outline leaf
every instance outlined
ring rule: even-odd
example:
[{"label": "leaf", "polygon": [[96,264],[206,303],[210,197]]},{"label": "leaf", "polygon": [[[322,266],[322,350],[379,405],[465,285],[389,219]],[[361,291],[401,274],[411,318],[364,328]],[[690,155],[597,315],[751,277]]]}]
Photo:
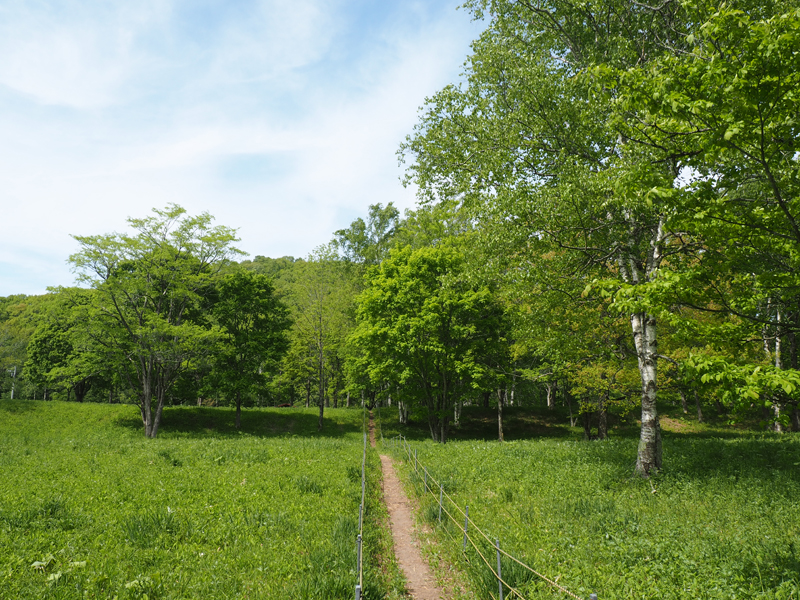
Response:
[{"label": "leaf", "polygon": [[55,560],[55,557],[51,554],[46,556],[43,560],[39,561],[34,561],[29,567],[40,570],[43,570],[50,566]]}]

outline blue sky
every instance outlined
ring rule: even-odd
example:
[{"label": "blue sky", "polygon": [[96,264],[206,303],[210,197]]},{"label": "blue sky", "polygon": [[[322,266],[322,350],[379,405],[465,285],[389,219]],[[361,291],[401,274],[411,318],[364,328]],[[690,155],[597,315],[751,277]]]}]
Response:
[{"label": "blue sky", "polygon": [[304,256],[374,204],[392,202],[402,209],[415,206],[414,191],[402,188],[395,150],[412,128],[425,97],[456,79],[480,26],[453,0],[315,0],[213,1],[3,0],[0,4],[0,236],[0,295],[43,293],[48,285],[69,285],[74,281],[66,260],[78,247],[69,234],[86,235],[124,231],[126,217],[143,217],[152,209],[175,201],[194,213],[209,211],[219,224],[239,228],[240,248],[253,255]]}]

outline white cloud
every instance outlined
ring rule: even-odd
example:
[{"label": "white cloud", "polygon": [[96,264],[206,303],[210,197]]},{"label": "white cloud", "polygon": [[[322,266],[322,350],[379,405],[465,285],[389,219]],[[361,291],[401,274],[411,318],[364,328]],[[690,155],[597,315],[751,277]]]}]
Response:
[{"label": "white cloud", "polygon": [[[454,79],[478,28],[450,7],[433,12],[430,4],[396,4],[392,13],[355,27],[352,19],[368,19],[332,2],[308,0],[291,3],[274,1],[206,6],[205,14],[193,3],[120,3],[100,11],[90,2],[68,7],[60,13],[35,13],[25,2],[0,9],[0,53],[10,52],[10,63],[0,66],[0,154],[0,187],[5,223],[11,223],[0,244],[0,294],[41,292],[49,284],[67,284],[72,280],[64,261],[77,247],[69,236],[123,230],[126,216],[145,216],[152,207],[177,201],[192,212],[209,211],[219,223],[240,228],[241,247],[254,254],[303,256],[376,202],[394,202],[403,208],[413,205],[413,193],[400,187],[395,149],[414,124],[423,98]],[[12,49],[15,35],[27,43]]]}]

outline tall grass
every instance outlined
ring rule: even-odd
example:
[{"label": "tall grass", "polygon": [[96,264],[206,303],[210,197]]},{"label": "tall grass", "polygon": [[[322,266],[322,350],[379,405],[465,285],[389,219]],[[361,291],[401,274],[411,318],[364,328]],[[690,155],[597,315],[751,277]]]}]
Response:
[{"label": "tall grass", "polygon": [[[233,427],[234,412],[227,409],[167,408],[159,439],[145,440],[135,407],[3,400],[0,409],[0,598],[90,598],[147,599],[198,598],[351,598],[355,583],[355,539],[360,498],[360,468],[362,457],[362,416],[360,410],[326,410],[325,431],[317,433],[315,412],[298,409],[245,410],[241,433]],[[364,597],[377,599],[393,593],[392,567],[386,569],[377,456],[369,452],[370,496],[365,524],[366,586]]]},{"label": "tall grass", "polygon": [[[624,437],[598,442],[542,438],[504,443],[460,440],[443,446],[422,440],[412,442],[420,461],[462,508],[468,504],[472,520],[507,551],[584,599],[595,590],[601,599],[644,598],[719,598],[800,599],[800,436],[726,431],[692,426],[689,433],[665,432],[664,448],[665,470],[648,481],[633,476],[637,439]],[[474,549],[462,554],[462,523],[438,525],[438,487],[433,494],[425,493],[421,475],[413,472],[413,460],[404,467],[408,483],[421,500],[421,516],[430,522],[450,560],[468,571],[473,591],[479,598],[498,593],[496,581]],[[525,598],[564,597],[553,587],[505,558],[502,563],[504,579],[517,586]],[[494,566],[496,553],[484,539],[478,546]],[[400,430],[386,420],[383,434],[388,437]]]}]

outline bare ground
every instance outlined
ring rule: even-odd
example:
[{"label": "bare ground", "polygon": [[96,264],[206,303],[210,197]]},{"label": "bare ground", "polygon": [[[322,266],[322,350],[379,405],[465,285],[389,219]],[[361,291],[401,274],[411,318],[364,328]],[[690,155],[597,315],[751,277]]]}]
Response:
[{"label": "bare ground", "polygon": [[[443,600],[447,597],[438,586],[429,566],[420,553],[418,538],[409,500],[395,471],[392,459],[385,455],[380,455],[383,477],[383,493],[389,514],[396,559],[407,581],[407,589],[414,600]],[[370,443],[375,448],[375,438],[372,418],[370,418],[369,427]]]}]

